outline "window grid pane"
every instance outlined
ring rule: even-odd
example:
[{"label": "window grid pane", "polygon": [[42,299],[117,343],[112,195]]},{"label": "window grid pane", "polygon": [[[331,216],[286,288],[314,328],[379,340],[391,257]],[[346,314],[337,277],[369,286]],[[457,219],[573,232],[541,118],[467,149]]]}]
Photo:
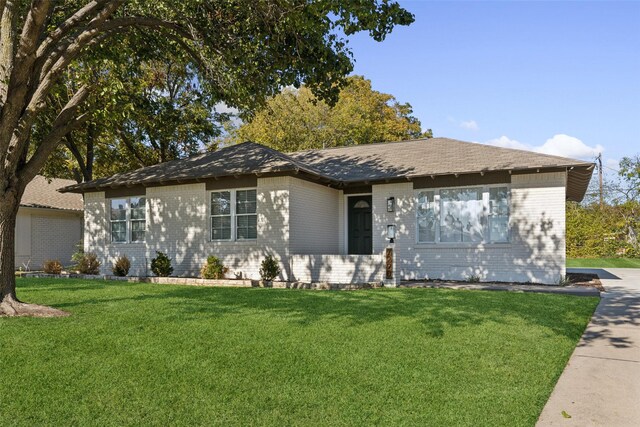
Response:
[{"label": "window grid pane", "polygon": [[256,190],[240,190],[236,192],[236,214],[256,214]]},{"label": "window grid pane", "polygon": [[420,192],[418,198],[417,216],[418,218],[418,242],[435,242],[436,232],[436,223],[437,223],[435,210],[434,193],[432,190],[427,192]]},{"label": "window grid pane", "polygon": [[236,218],[236,222],[237,226],[236,231],[238,240],[253,239],[257,239],[257,215],[253,214],[254,215],[238,215]]},{"label": "window grid pane", "polygon": [[489,238],[491,242],[509,242],[509,210],[508,187],[493,187],[489,189]]},{"label": "window grid pane", "polygon": [[231,216],[213,216],[211,219],[211,240],[231,240]]},{"label": "window grid pane", "polygon": [[121,243],[126,243],[127,225],[126,221],[111,221],[111,236],[112,242]]},{"label": "window grid pane", "polygon": [[440,240],[443,242],[482,242],[484,237],[482,219],[484,215],[483,213],[482,190],[478,188],[467,188],[463,189],[457,189],[441,190],[440,195],[440,210],[441,214],[440,219]]},{"label": "window grid pane", "polygon": [[231,215],[231,193],[228,191],[221,192],[211,192],[211,215]]}]

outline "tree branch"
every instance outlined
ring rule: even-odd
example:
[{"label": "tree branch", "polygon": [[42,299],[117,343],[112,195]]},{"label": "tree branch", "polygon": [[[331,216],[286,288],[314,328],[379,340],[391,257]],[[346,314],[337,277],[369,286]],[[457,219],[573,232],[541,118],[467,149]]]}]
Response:
[{"label": "tree branch", "polygon": [[40,58],[46,54],[52,46],[75,29],[82,23],[96,16],[109,2],[109,0],[93,0],[77,11],[70,17],[61,24],[44,39],[40,44],[37,51],[37,56]]},{"label": "tree branch", "polygon": [[77,115],[77,110],[90,94],[90,87],[84,86],[77,91],[60,112],[56,118],[49,133],[44,138],[34,153],[24,166],[20,172],[20,178],[22,182],[30,182],[39,172],[44,165],[47,159],[54,150],[63,137],[88,120],[91,116],[91,112],[85,112],[81,115]]}]

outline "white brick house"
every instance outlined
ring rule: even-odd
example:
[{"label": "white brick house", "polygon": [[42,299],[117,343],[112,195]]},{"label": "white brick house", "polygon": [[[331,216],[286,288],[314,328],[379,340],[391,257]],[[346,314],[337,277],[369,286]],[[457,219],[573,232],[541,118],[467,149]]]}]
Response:
[{"label": "white brick house", "polygon": [[[85,251],[97,253],[107,274],[116,257],[126,254],[132,261],[131,275],[150,275],[149,265],[157,250],[167,253],[173,262],[175,276],[196,276],[208,255],[217,255],[230,269],[229,277],[259,278],[260,263],[269,253],[280,261],[283,279],[288,281],[345,283],[435,278],[464,280],[473,275],[483,280],[554,283],[565,273],[565,200],[582,200],[593,169],[593,163],[440,138],[329,149],[284,154],[254,143],[245,143],[187,159],[179,160],[69,187],[62,191],[85,193]],[[389,225],[397,231],[393,244],[388,240]],[[386,248],[394,249],[388,272]]]},{"label": "white brick house", "polygon": [[46,260],[58,260],[64,265],[70,265],[72,255],[78,244],[82,241],[83,221],[83,202],[81,194],[61,194],[56,190],[75,183],[75,181],[62,179],[48,179],[42,176],[36,176],[27,186],[21,201],[16,220],[15,261],[15,269],[21,269],[40,270]]}]

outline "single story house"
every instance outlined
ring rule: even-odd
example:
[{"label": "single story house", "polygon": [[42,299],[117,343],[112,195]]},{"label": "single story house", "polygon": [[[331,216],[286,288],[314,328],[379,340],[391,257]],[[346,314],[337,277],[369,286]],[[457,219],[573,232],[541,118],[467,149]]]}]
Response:
[{"label": "single story house", "polygon": [[70,264],[72,255],[75,251],[78,244],[82,241],[83,225],[83,200],[81,195],[72,193],[62,194],[56,190],[71,185],[76,181],[61,179],[48,179],[42,176],[36,176],[27,186],[20,203],[16,221],[15,258],[15,269],[32,270],[38,270],[42,268],[44,262],[49,259],[58,260],[64,265]]},{"label": "single story house", "polygon": [[283,281],[344,283],[436,278],[464,280],[477,275],[481,280],[556,283],[565,272],[565,201],[583,199],[594,167],[592,163],[572,159],[441,138],[435,138],[305,151],[285,154],[251,141],[181,160],[172,161],[68,187],[61,191],[85,194],[85,251],[97,253],[107,274],[117,256],[127,255],[132,262],[131,275],[150,275],[150,261],[158,250],[167,253],[173,261],[176,276],[197,276],[208,255],[217,255],[230,270],[230,277],[259,278],[260,263],[269,253],[280,261]]}]

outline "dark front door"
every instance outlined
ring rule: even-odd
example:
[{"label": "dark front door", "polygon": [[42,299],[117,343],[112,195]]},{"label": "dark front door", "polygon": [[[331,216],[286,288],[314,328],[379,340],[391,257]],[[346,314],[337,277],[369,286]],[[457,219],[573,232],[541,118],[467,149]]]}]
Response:
[{"label": "dark front door", "polygon": [[348,197],[348,254],[372,254],[372,211],[371,206],[373,197],[369,196],[352,196]]}]

